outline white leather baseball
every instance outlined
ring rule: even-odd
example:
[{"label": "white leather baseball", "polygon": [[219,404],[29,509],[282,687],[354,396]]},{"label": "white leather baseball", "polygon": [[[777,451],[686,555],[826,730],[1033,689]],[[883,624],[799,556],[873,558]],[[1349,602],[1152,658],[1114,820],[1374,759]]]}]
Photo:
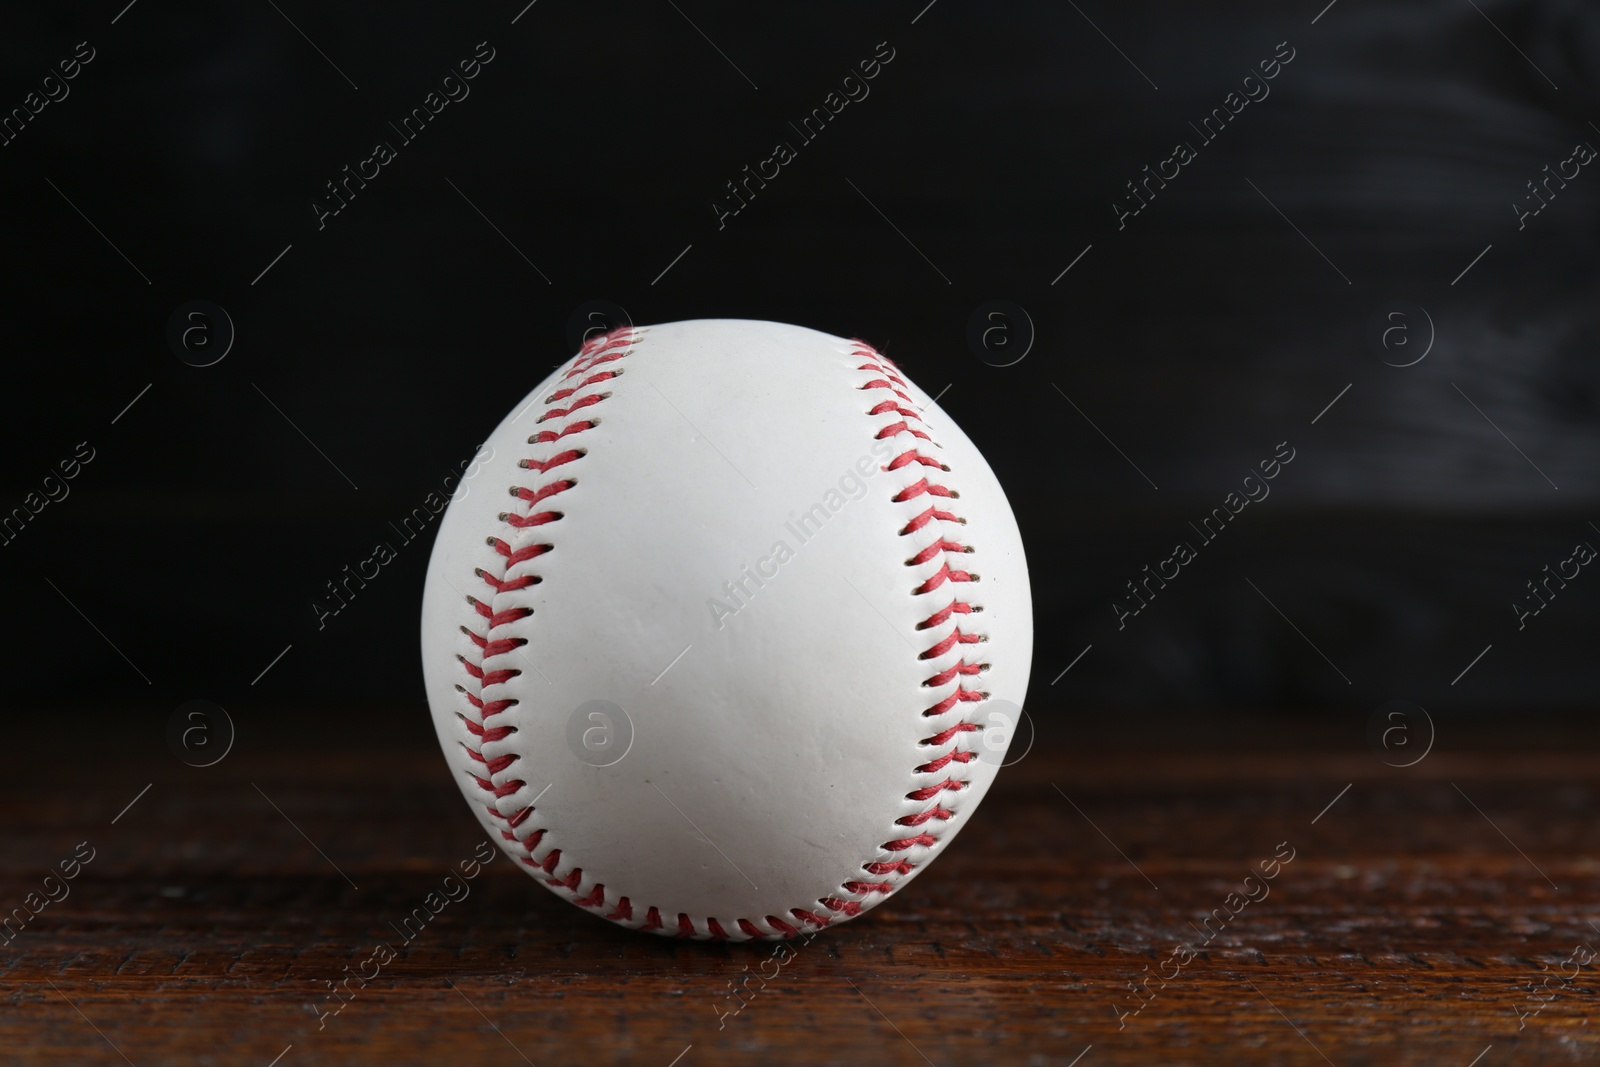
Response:
[{"label": "white leather baseball", "polygon": [[974,445],[922,390],[870,346],[788,324],[707,319],[619,330],[591,341],[512,410],[487,441],[490,458],[445,515],[430,562],[423,605],[422,645],[427,694],[446,758],[474,813],[508,853],[561,897],[625,927],[694,938],[780,938],[854,917],[906,885],[956,836],[991,784],[1006,741],[989,714],[999,700],[1022,705],[1032,657],[1031,601],[1020,534],[998,481]]}]

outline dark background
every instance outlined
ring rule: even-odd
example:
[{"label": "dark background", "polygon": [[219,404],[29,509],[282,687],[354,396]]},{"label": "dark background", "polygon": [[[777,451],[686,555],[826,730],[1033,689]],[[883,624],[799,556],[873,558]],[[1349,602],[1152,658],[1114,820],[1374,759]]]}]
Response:
[{"label": "dark background", "polygon": [[[641,324],[702,317],[772,318],[871,341],[929,390],[987,454],[1017,510],[1034,576],[1038,644],[1030,705],[1053,716],[1191,709],[1197,719],[1251,711],[1324,720],[1358,736],[1374,707],[1398,697],[1462,717],[1576,709],[1594,696],[1598,578],[1585,571],[1520,633],[1510,604],[1581,539],[1599,545],[1595,238],[1600,174],[1590,165],[1520,232],[1511,205],[1581,142],[1600,143],[1600,7],[1580,0],[1296,3],[932,5],[581,5],[562,0],[489,4],[113,3],[11,6],[0,17],[6,110],[87,39],[97,56],[0,154],[7,260],[0,511],[10,511],[84,440],[96,457],[0,554],[7,704],[29,723],[17,754],[75,721],[33,709],[130,708],[156,730],[182,700],[294,707],[427,740],[416,627],[431,529],[319,632],[311,601],[428,494],[568,351],[568,319],[585,300],[613,300]],[[1119,631],[1111,601],[1286,439],[1297,458],[1148,608]],[[1148,208],[1119,231],[1112,205],[1254,69],[1286,40],[1296,57]],[[205,369],[184,364],[166,342],[168,316],[192,298],[224,306],[238,333],[227,358]],[[1022,305],[1038,334],[1022,363],[990,367],[967,345],[968,318],[992,298]],[[1425,307],[1437,339],[1421,363],[1389,367],[1366,338],[1369,316],[1396,298]],[[411,145],[389,130],[483,40],[496,57]],[[789,130],[885,40],[895,58],[811,145]],[[800,156],[720,231],[711,202],[782,139]],[[383,139],[400,155],[321,231],[311,203]],[[235,713],[242,735],[268,727]]]}]

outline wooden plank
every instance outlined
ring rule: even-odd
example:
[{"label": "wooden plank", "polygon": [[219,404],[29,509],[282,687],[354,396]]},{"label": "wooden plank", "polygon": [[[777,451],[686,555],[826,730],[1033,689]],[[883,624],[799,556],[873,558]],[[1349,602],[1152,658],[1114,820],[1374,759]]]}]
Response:
[{"label": "wooden plank", "polygon": [[[1068,1064],[1092,1044],[1083,1064],[1164,1062],[1466,1064],[1492,1043],[1494,1063],[1600,1052],[1587,1023],[1597,968],[1586,967],[1519,1031],[1528,991],[1581,942],[1600,943],[1599,831],[1591,818],[1600,760],[1592,751],[1440,752],[1407,772],[1384,767],[1370,753],[1299,750],[1135,752],[1104,746],[1042,747],[1006,774],[961,840],[927,873],[881,909],[804,944],[780,967],[771,947],[673,941],[621,931],[554,898],[501,858],[408,942],[394,928],[480,839],[436,753],[421,749],[355,761],[339,754],[245,754],[224,765],[230,774],[160,782],[114,827],[106,819],[138,785],[41,809],[26,774],[0,792],[0,815],[33,828],[7,855],[0,891],[9,907],[37,888],[47,866],[87,834],[98,851],[62,901],[47,907],[9,945],[0,965],[0,1041],[17,1063],[122,1063],[112,1044],[133,1063],[268,1063],[292,1044],[281,1065],[315,1063],[564,1062],[670,1064],[754,1063]],[[1281,842],[1294,859],[1190,961],[1172,962],[1173,946],[1201,942],[1199,926]],[[340,1009],[328,988],[386,941],[398,955]],[[732,1013],[729,986],[753,974],[743,1008]]]}]

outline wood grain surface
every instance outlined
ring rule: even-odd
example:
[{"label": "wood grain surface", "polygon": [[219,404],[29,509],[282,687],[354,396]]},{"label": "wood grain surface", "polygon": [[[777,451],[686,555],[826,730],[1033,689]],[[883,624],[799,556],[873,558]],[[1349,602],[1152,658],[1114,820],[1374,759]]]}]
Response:
[{"label": "wood grain surface", "polygon": [[[1600,1041],[1588,1024],[1600,968],[1572,950],[1600,944],[1594,803],[1600,768],[1591,728],[1531,725],[1509,749],[1503,730],[1473,744],[1471,723],[1449,724],[1446,740],[1413,768],[1393,769],[1359,744],[1360,723],[1232,717],[1113,721],[1060,717],[1027,757],[1006,772],[966,832],[924,876],[870,915],[775,954],[775,946],[686,942],[630,933],[588,916],[544,891],[500,855],[407,941],[399,927],[483,840],[435,751],[306,750],[264,745],[200,770],[138,758],[79,778],[57,767],[11,759],[0,802],[8,837],[0,878],[5,908],[19,907],[84,840],[95,856],[3,949],[0,1041],[7,1063],[162,1064],[713,1064],[1443,1064],[1455,1067],[1593,1061]],[[1260,898],[1228,907],[1252,864],[1293,851]],[[345,1002],[329,992],[349,969],[376,975]],[[1230,920],[1190,958],[1173,948],[1203,944],[1202,923],[1217,909]],[[368,964],[380,944],[394,946],[393,960]]]}]

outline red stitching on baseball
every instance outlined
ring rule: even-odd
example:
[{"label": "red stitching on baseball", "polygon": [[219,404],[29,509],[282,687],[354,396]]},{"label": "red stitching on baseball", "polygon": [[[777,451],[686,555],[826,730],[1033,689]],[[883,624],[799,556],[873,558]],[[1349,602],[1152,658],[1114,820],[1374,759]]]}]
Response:
[{"label": "red stitching on baseball", "polygon": [[506,541],[496,538],[487,538],[488,543],[495,548],[498,554],[508,557],[505,565],[507,569],[517,564],[536,557],[552,549],[554,545],[546,544],[537,544],[513,551]]},{"label": "red stitching on baseball", "polygon": [[894,503],[904,502],[923,494],[956,499],[960,495],[944,486],[931,483],[925,478],[905,488],[891,499]]},{"label": "red stitching on baseball", "polygon": [[900,839],[884,843],[881,848],[890,852],[906,851],[915,847],[931,847],[937,843],[937,839],[930,834],[924,833],[911,838]]},{"label": "red stitching on baseball", "polygon": [[568,398],[582,388],[619,376],[622,372],[618,370],[613,370],[592,375],[577,385],[559,389],[543,402],[547,404]]},{"label": "red stitching on baseball", "polygon": [[964,571],[953,570],[945,561],[934,575],[913,589],[913,594],[920,595],[931,591],[948,582],[971,582],[977,580],[977,576]]},{"label": "red stitching on baseball", "polygon": [[964,781],[947,778],[945,780],[935,785],[912,791],[905,794],[906,798],[919,801],[929,799],[943,791],[958,791],[968,784]]},{"label": "red stitching on baseball", "polygon": [[[945,685],[957,680],[957,675],[974,675],[980,673],[986,665],[970,663],[963,658],[960,662],[944,671],[929,678],[922,683],[924,687],[933,687]],[[927,652],[918,658],[928,658]]]},{"label": "red stitching on baseball", "polygon": [[907,421],[903,420],[884,427],[875,435],[875,439],[881,439],[890,438],[902,432],[908,432],[921,439],[931,441],[931,437],[923,431],[910,427]]},{"label": "red stitching on baseball", "polygon": [[902,535],[920,530],[930,522],[937,520],[944,521],[952,521],[965,525],[965,520],[948,511],[930,507],[910,521],[899,533]]},{"label": "red stitching on baseball", "polygon": [[[513,726],[489,726],[486,721],[517,705],[516,699],[484,700],[483,689],[506,682],[522,673],[516,669],[485,670],[484,662],[526,644],[526,637],[493,638],[492,631],[533,614],[530,608],[516,607],[500,611],[472,596],[466,597],[474,612],[488,622],[481,634],[462,627],[479,653],[477,662],[457,656],[467,675],[478,684],[477,695],[460,685],[456,686],[480,717],[476,722],[468,715],[460,715],[470,735],[481,744],[501,740],[515,731]],[[499,596],[541,582],[537,574],[506,578],[508,570],[554,549],[546,542],[513,550],[506,539],[490,537],[485,541],[505,561],[500,576],[477,567],[473,573]],[[626,357],[637,337],[630,326],[586,342],[563,381]],[[526,806],[510,816],[502,814],[493,802],[524,789],[526,781],[509,780],[496,787],[491,780],[467,772],[485,796],[484,812],[515,830],[534,812]],[[532,858],[546,831],[538,827],[522,841],[505,829],[501,836],[522,848],[522,863],[552,876],[561,862],[561,849],[554,849],[539,862]],[[586,896],[578,897],[583,870],[576,866],[563,878],[546,878],[547,883],[567,890],[580,906],[596,908],[605,906],[605,885],[597,883]],[[510,494],[530,508],[575,486],[576,480],[566,477],[537,487],[511,487]],[[545,460],[522,459],[517,466],[542,474],[582,459],[587,450],[573,447]],[[575,385],[561,387],[544,402],[548,405],[570,398],[591,386],[620,376],[620,368],[591,374]],[[593,428],[599,421],[589,417],[556,430],[537,431],[528,438],[530,444],[547,444]],[[499,518],[514,529],[524,529],[559,521],[561,512],[547,511],[522,515],[503,513]],[[535,421],[540,423],[591,407],[612,395],[607,392],[583,395],[564,408],[550,408]],[[487,760],[479,749],[464,743],[461,747],[493,776],[518,759],[513,755]],[[622,896],[611,918],[631,921],[631,902]],[[652,907],[649,918],[659,927],[659,915]]]},{"label": "red stitching on baseball", "polygon": [[[586,450],[580,449],[571,449],[543,462],[527,459],[520,460],[517,465],[522,468],[536,470],[540,473],[546,473],[553,468],[573,461],[583,456]],[[590,428],[594,424],[592,420],[584,428]],[[566,436],[564,432],[559,436]]]},{"label": "red stitching on baseball", "polygon": [[891,401],[883,401],[869,410],[866,414],[875,415],[891,412],[916,419],[919,415],[914,410],[898,405]]},{"label": "red stitching on baseball", "polygon": [[859,902],[844,900],[834,897],[829,897],[819,901],[822,905],[830,910],[843,913],[852,918],[860,914],[863,909]]},{"label": "red stitching on baseball", "polygon": [[[889,390],[904,404],[885,400],[870,407],[868,415],[897,415],[899,419],[880,428],[874,437],[881,440],[905,433],[932,443],[906,383],[889,360],[858,339],[854,353],[865,360],[857,369],[877,375],[859,388]],[[942,535],[932,544],[920,549],[905,561],[908,566],[919,566],[940,558],[939,570],[913,589],[913,595],[922,597],[948,585],[977,582],[979,576],[950,567],[948,553],[967,554],[974,549]],[[987,670],[987,664],[969,663],[964,656],[957,664],[932,674],[922,685],[937,688],[956,682],[956,690],[922,713],[924,717],[938,717],[966,702],[983,700],[987,694],[963,688],[959,679]],[[926,477],[892,495],[891,502],[902,503],[921,497],[959,499],[959,493]],[[918,632],[945,624],[957,615],[970,615],[982,609],[957,596],[915,625]],[[980,643],[984,635],[967,633],[958,626],[919,654],[919,660],[939,659],[959,645]],[[965,524],[965,520],[951,511],[931,505],[899,530],[900,537],[915,534],[934,522]],[[913,774],[937,774],[952,763],[964,765],[976,757],[972,751],[955,748],[915,767]],[[915,447],[897,455],[884,469],[897,470],[915,464],[948,473],[949,467]],[[959,792],[967,787],[967,780],[947,777],[942,782],[906,793],[906,799],[925,803],[945,792]],[[922,811],[896,820],[897,824],[915,828],[931,821],[945,822],[953,816],[953,811],[936,803]],[[964,734],[982,730],[979,724],[961,721],[918,743],[923,746],[946,746]],[[936,846],[938,839],[928,832],[884,843],[881,848],[889,854]],[[908,860],[866,862],[862,869],[873,875],[908,876],[916,866]],[[892,882],[846,882],[842,888],[857,895],[892,892]],[[834,907],[840,901],[828,900],[825,906],[855,915],[860,906]]]},{"label": "red stitching on baseball", "polygon": [[955,750],[916,768],[917,773],[936,773],[952,762],[966,763],[976,758],[976,753],[966,750]]},{"label": "red stitching on baseball", "polygon": [[[958,688],[957,691],[922,713],[926,717],[935,717],[950,711],[958,702],[977,702],[986,698],[987,693]],[[962,723],[950,729],[970,728],[970,730],[982,730],[980,725],[968,723]],[[945,744],[942,734],[936,736],[941,739],[930,739],[920,742],[924,744]]]},{"label": "red stitching on baseball", "polygon": [[[984,639],[983,635],[965,633],[957,627],[947,637],[919,655],[919,659],[939,658],[952,649],[957,644],[966,644],[981,643]],[[950,679],[942,679],[936,674],[925,681],[923,685],[933,685],[946,684]],[[976,673],[964,671],[961,673]]]},{"label": "red stitching on baseball", "polygon": [[551,443],[573,433],[582,432],[592,428],[599,423],[599,419],[590,419],[574,423],[559,431],[541,431],[530,436],[528,440],[528,444]]},{"label": "red stitching on baseball", "polygon": [[945,471],[950,469],[938,460],[924,455],[914,449],[905,452],[898,456],[883,469],[891,471],[896,470],[910,463],[915,462]]},{"label": "red stitching on baseball", "polygon": [[970,547],[942,538],[905,561],[907,566],[917,565],[927,562],[942,552],[949,551],[966,553],[974,551]]},{"label": "red stitching on baseball", "polygon": [[[527,575],[508,581],[503,581],[489,574],[481,568],[474,568],[474,574],[495,589],[497,594],[515,590],[539,583],[542,579],[535,575]],[[469,636],[476,642],[484,640],[468,631]]]},{"label": "red stitching on baseball", "polygon": [[925,811],[895,820],[897,825],[912,826],[919,826],[931,819],[946,820],[954,815],[954,811],[937,806]]},{"label": "red stitching on baseball", "polygon": [[864,869],[869,873],[878,875],[893,874],[907,875],[914,869],[914,865],[906,861],[895,861],[893,862],[875,862],[864,865]]},{"label": "red stitching on baseball", "polygon": [[541,423],[552,418],[563,417],[576,411],[581,410],[599,403],[610,396],[609,392],[597,394],[592,394],[582,397],[567,408],[554,408],[546,412],[536,421]]}]

